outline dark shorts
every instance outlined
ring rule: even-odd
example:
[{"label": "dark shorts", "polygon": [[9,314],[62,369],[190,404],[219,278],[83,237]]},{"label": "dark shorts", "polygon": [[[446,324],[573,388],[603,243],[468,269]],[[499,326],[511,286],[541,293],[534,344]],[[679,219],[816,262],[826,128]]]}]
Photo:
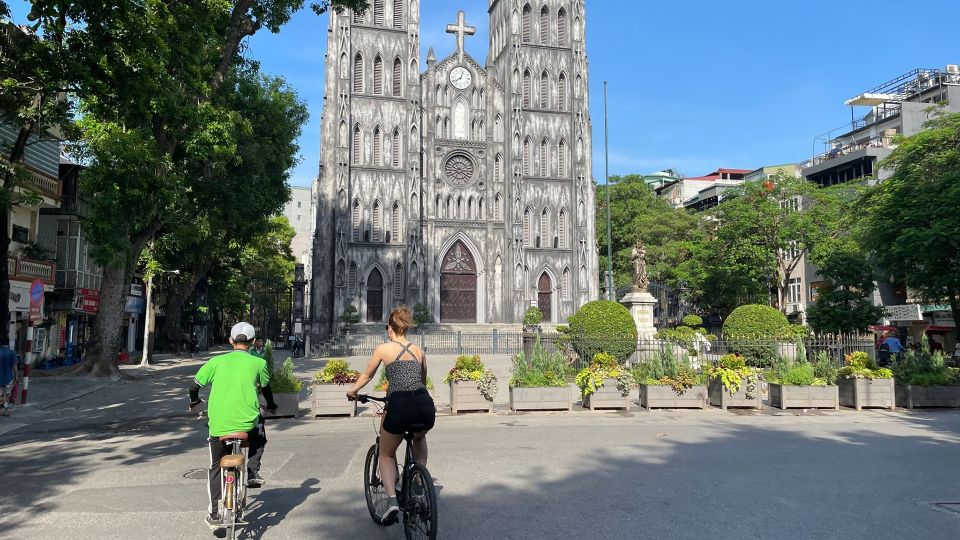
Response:
[{"label": "dark shorts", "polygon": [[433,401],[426,388],[414,391],[402,391],[394,392],[389,395],[389,400],[382,428],[387,432],[396,435],[402,435],[409,431],[410,426],[423,426],[422,428],[418,427],[417,431],[427,431],[433,428],[435,423],[436,409]]}]

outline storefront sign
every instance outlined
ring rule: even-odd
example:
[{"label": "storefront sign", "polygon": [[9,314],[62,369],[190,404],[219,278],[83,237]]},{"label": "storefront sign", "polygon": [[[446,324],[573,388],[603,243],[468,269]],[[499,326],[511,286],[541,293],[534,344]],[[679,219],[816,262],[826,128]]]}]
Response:
[{"label": "storefront sign", "polygon": [[130,288],[130,296],[141,297],[143,296],[143,284],[137,283],[131,283]]},{"label": "storefront sign", "polygon": [[86,314],[96,314],[99,307],[99,291],[97,290],[78,288],[76,291],[76,295],[74,301],[74,310]]},{"label": "storefront sign", "polygon": [[28,312],[30,305],[30,294],[31,284],[17,281],[10,281],[9,305],[10,312]]},{"label": "storefront sign", "polygon": [[37,322],[42,320],[42,310],[44,298],[44,284],[38,279],[33,281],[30,288],[30,298],[29,317],[32,322]]},{"label": "storefront sign", "polygon": [[124,313],[145,313],[146,309],[146,302],[144,298],[135,296],[127,296],[125,306]]},{"label": "storefront sign", "polygon": [[913,321],[922,320],[921,310],[919,304],[910,304],[906,305],[884,306],[885,313],[884,318],[891,321]]}]

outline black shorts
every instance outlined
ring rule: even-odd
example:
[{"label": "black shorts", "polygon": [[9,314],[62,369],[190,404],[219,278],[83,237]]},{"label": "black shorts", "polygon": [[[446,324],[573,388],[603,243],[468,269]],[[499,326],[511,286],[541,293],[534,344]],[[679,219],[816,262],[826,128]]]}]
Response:
[{"label": "black shorts", "polygon": [[403,435],[413,426],[420,426],[417,431],[427,431],[433,428],[435,423],[436,409],[432,398],[426,388],[414,391],[399,391],[390,393],[382,428],[387,432],[396,435]]}]

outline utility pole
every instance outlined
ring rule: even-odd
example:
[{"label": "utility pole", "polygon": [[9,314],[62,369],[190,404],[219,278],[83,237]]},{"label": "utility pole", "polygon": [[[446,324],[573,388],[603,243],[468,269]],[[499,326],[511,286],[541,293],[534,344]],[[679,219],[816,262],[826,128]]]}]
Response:
[{"label": "utility pole", "polygon": [[605,180],[607,223],[607,248],[608,262],[606,276],[607,299],[614,302],[615,296],[613,289],[612,256],[612,236],[611,213],[611,200],[609,180],[609,128],[607,106],[607,81],[604,81],[604,115],[605,145]]}]

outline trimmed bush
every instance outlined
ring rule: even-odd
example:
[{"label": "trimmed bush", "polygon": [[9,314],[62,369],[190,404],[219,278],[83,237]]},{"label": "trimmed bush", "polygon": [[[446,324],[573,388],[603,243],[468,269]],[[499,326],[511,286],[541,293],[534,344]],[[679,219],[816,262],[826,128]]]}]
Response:
[{"label": "trimmed bush", "polygon": [[569,329],[575,351],[581,359],[593,359],[597,353],[607,353],[613,356],[620,362],[626,361],[635,350],[637,345],[637,332],[636,325],[628,309],[617,302],[600,300],[587,303],[578,310],[576,314],[569,318]]},{"label": "trimmed bush", "polygon": [[741,306],[736,309],[728,316],[723,325],[723,331],[724,339],[774,339],[780,337],[790,325],[786,317],[777,309],[768,306],[755,304]]}]

